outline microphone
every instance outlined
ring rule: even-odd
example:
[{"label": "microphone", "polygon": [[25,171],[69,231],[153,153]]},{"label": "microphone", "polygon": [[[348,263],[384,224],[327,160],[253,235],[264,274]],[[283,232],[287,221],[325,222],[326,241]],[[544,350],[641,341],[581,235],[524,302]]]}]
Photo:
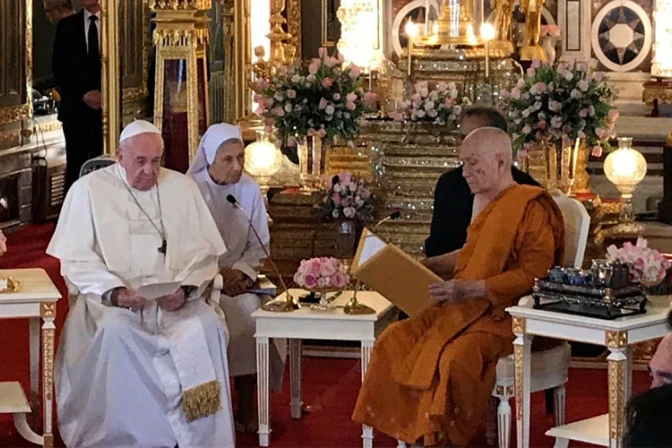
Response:
[{"label": "microphone", "polygon": [[379,228],[382,224],[391,220],[396,220],[400,218],[401,217],[401,213],[399,211],[395,211],[381,220],[377,222],[373,228],[373,230],[375,230]]},{"label": "microphone", "polygon": [[241,212],[247,220],[257,240],[261,246],[267,258],[270,262],[275,272],[278,277],[285,295],[285,300],[281,301],[274,300],[262,306],[262,309],[266,311],[279,312],[290,312],[301,307],[300,306],[299,302],[290,295],[289,291],[277,266],[271,257],[264,243],[260,237],[257,230],[248,214],[240,205],[235,197],[231,194],[226,196],[226,200],[235,208]]}]

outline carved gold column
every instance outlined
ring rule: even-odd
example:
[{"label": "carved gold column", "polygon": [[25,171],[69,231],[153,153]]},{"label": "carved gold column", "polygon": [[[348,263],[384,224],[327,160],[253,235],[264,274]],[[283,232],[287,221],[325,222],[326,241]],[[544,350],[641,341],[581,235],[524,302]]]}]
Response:
[{"label": "carved gold column", "polygon": [[207,14],[211,6],[211,0],[150,0],[150,6],[157,16],[152,20],[156,23],[153,39],[156,50],[156,72],[154,118],[155,125],[161,129],[164,138],[166,167],[182,172],[186,171],[196,153],[201,135],[205,132],[208,124],[207,64],[206,46],[209,35],[207,25],[209,21]]},{"label": "carved gold column", "polygon": [[118,50],[119,44],[118,0],[102,0],[101,9],[101,68],[102,78],[101,83],[102,105],[103,145],[103,153],[110,155],[115,153],[120,132],[120,111],[119,93],[121,89],[119,71],[119,54]]},{"label": "carved gold column", "polygon": [[234,87],[235,91],[234,96],[235,99],[234,108],[231,115],[237,120],[247,116],[251,113],[251,90],[249,86],[250,77],[249,72],[251,65],[251,40],[250,17],[250,7],[249,0],[234,0],[234,6],[233,10],[234,18],[233,28],[234,34]]}]

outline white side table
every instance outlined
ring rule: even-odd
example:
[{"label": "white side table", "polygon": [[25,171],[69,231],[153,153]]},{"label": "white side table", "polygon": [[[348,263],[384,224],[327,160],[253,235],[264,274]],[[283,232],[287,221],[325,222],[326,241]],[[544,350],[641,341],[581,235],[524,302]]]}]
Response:
[{"label": "white side table", "polygon": [[556,438],[555,447],[567,447],[570,440],[615,448],[621,448],[625,427],[625,408],[631,393],[632,355],[631,345],[665,336],[669,331],[666,320],[667,314],[670,308],[670,297],[651,297],[646,314],[620,318],[613,321],[517,306],[506,309],[513,317],[513,331],[516,337],[514,345],[515,389],[516,393],[518,448],[529,448],[530,414],[530,374],[531,344],[534,336],[541,336],[605,346],[609,349],[608,366],[609,413],[604,415],[552,428],[545,435]]},{"label": "white side table", "polygon": [[[52,429],[53,415],[53,385],[56,303],[62,296],[43,269],[16,269],[14,270],[0,270],[0,278],[11,277],[22,284],[20,290],[14,293],[0,293],[0,319],[19,318],[29,318],[29,330],[31,405],[27,400],[23,390],[18,382],[0,382],[0,413],[12,413],[17,432],[29,442],[49,448],[53,447],[53,433]],[[42,360],[43,428],[44,433],[41,437],[31,429],[25,415],[37,406],[39,377],[40,337],[40,318],[42,322],[41,328],[42,342]]]},{"label": "white side table", "polygon": [[[363,379],[370,357],[371,349],[377,336],[397,317],[396,308],[382,296],[375,292],[358,292],[359,301],[375,309],[377,314],[351,316],[344,313],[342,308],[352,296],[352,291],[346,291],[332,303],[338,308],[330,311],[313,311],[307,306],[290,313],[278,313],[258,310],[252,315],[256,322],[258,408],[259,416],[259,445],[265,447],[269,445],[270,434],[269,371],[269,338],[286,338],[290,340],[289,356],[290,360],[291,417],[295,419],[301,418],[302,413],[301,384],[301,359],[303,339],[324,340],[361,341],[361,362]],[[372,448],[373,432],[371,427],[363,426],[363,448]],[[305,290],[289,290],[295,298],[307,294]]]}]

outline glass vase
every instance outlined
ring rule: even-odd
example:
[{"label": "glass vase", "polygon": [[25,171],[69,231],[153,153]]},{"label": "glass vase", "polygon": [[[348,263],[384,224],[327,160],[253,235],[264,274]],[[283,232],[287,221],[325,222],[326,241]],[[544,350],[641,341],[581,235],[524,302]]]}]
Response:
[{"label": "glass vase", "polygon": [[298,155],[302,188],[305,191],[315,191],[320,189],[322,185],[322,178],[325,173],[326,154],[325,153],[329,145],[326,140],[317,136],[307,136],[303,142],[299,143],[298,148]]},{"label": "glass vase", "polygon": [[353,219],[344,219],[336,222],[336,258],[344,260],[350,259],[354,257],[356,238],[356,221]]}]

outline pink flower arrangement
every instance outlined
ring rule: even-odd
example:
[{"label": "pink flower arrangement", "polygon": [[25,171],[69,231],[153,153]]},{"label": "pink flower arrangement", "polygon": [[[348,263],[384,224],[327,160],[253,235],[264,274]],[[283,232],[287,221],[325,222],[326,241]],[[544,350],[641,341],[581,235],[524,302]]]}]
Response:
[{"label": "pink flower arrangement", "polygon": [[373,196],[371,192],[367,187],[363,179],[359,179],[348,172],[337,174],[331,179],[331,183],[324,193],[324,196],[320,207],[328,218],[337,219],[358,219],[361,221],[370,221],[372,218],[372,202]]},{"label": "pink flower arrangement", "polygon": [[577,138],[583,140],[594,156],[600,156],[603,148],[610,150],[609,139],[615,135],[614,129],[618,113],[614,108],[615,92],[605,80],[602,73],[595,71],[593,65],[578,63],[571,65],[560,63],[555,66],[537,61],[533,61],[525,76],[519,80],[516,86],[508,92],[503,92],[503,96],[508,102],[515,150],[523,154],[543,142],[555,144],[574,142]]},{"label": "pink flower arrangement", "polygon": [[365,112],[375,109],[378,100],[373,92],[365,92],[362,86],[364,78],[359,67],[351,64],[345,65],[342,56],[336,57],[329,56],[326,48],[319,48],[319,58],[304,62],[299,61],[288,67],[279,67],[275,74],[268,79],[259,79],[254,86],[255,95],[254,100],[258,106],[256,113],[264,118],[266,135],[274,134],[279,144],[295,146],[309,136],[331,139],[338,136],[349,142],[358,136],[360,125],[360,119]]},{"label": "pink flower arrangement", "polygon": [[555,25],[542,25],[540,31],[541,36],[543,37],[547,36],[554,37],[559,37],[561,33],[560,30],[559,26]]},{"label": "pink flower arrangement", "polygon": [[455,83],[451,83],[439,82],[434,89],[430,90],[428,82],[424,81],[418,83],[414,86],[415,91],[409,100],[405,101],[400,109],[390,114],[391,117],[397,121],[409,120],[413,122],[429,122],[433,124],[442,126],[448,124],[456,123],[461,111],[461,106],[457,104],[458,95],[458,91]]},{"label": "pink flower arrangement", "polygon": [[294,276],[294,282],[299,286],[309,290],[321,288],[329,288],[340,289],[344,288],[349,284],[350,280],[349,276],[342,262],[334,258],[320,257],[301,261],[298,269]]},{"label": "pink flower arrangement", "polygon": [[670,263],[665,256],[655,249],[648,248],[647,241],[640,237],[637,241],[635,245],[629,242],[624,243],[622,247],[618,248],[614,245],[609,246],[607,250],[607,258],[612,261],[623,263],[627,263],[629,267],[631,280],[636,283],[641,283],[650,286],[659,284],[665,277],[666,273],[670,267]]}]

